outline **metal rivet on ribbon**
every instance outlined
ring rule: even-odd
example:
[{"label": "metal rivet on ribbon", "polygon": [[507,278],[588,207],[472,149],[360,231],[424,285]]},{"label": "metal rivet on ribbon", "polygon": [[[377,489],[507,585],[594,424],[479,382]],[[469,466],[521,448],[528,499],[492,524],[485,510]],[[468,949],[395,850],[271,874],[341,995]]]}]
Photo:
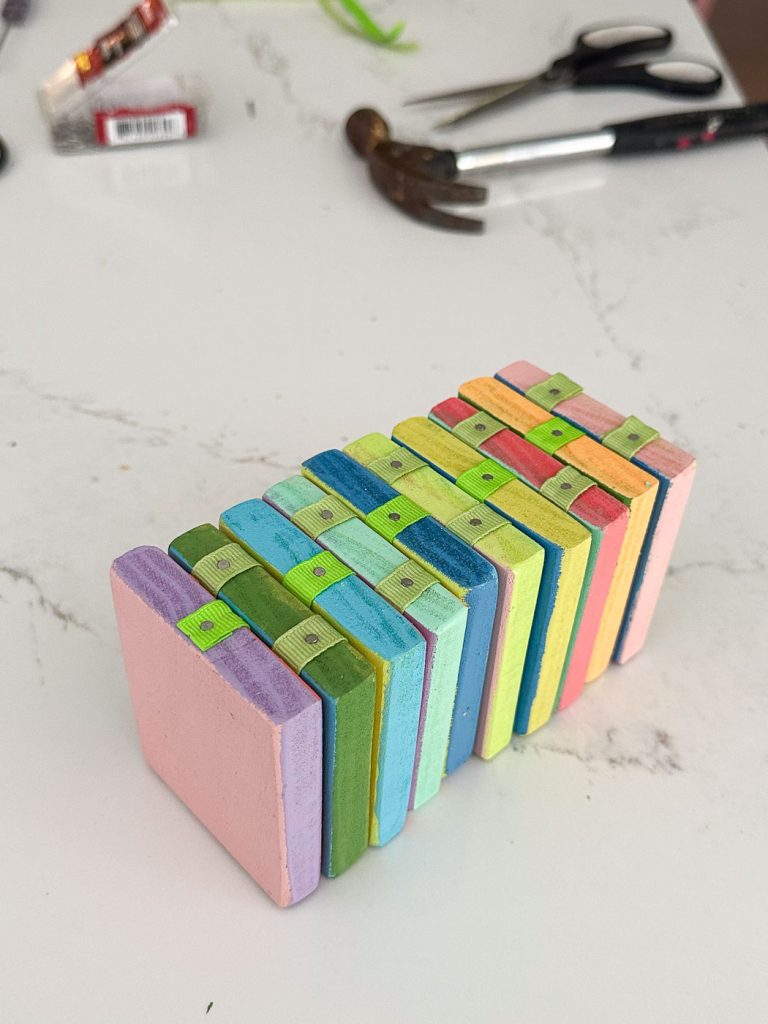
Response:
[{"label": "metal rivet on ribbon", "polygon": [[218,599],[205,604],[195,611],[179,620],[176,624],[177,628],[189,638],[199,650],[206,651],[230,636],[237,630],[246,627],[246,623],[230,609],[227,604]]},{"label": "metal rivet on ribbon", "polygon": [[562,373],[557,373],[528,389],[525,393],[526,397],[548,411],[552,411],[559,403],[582,393],[582,387]]},{"label": "metal rivet on ribbon", "polygon": [[386,576],[376,585],[375,590],[401,612],[414,602],[428,589],[438,582],[429,572],[413,560],[407,560]]},{"label": "metal rivet on ribbon", "polygon": [[395,446],[390,453],[374,460],[367,464],[366,468],[373,472],[382,479],[391,484],[402,477],[417,470],[425,467],[426,463],[405,448]]},{"label": "metal rivet on ribbon", "polygon": [[603,437],[602,442],[608,448],[629,460],[646,445],[660,436],[659,431],[633,416],[630,416],[618,427],[611,431]]},{"label": "metal rivet on ribbon", "polygon": [[239,574],[255,567],[260,568],[255,559],[236,543],[228,543],[205,555],[194,564],[191,569],[191,574],[203,584],[211,593],[218,595],[224,585]]},{"label": "metal rivet on ribbon", "polygon": [[504,424],[487,413],[480,411],[464,420],[451,429],[451,433],[466,444],[475,449],[495,435],[506,429]]},{"label": "metal rivet on ribbon", "polygon": [[506,525],[509,522],[493,510],[482,504],[474,506],[447,522],[446,526],[454,533],[467,543],[473,546],[485,537]]},{"label": "metal rivet on ribbon", "polygon": [[582,474],[572,467],[566,466],[542,485],[540,489],[540,493],[562,509],[568,511],[579,496],[591,487],[595,486],[595,482]]},{"label": "metal rivet on ribbon", "polygon": [[338,497],[326,494],[323,498],[299,510],[291,517],[291,521],[314,540],[325,531],[357,517]]},{"label": "metal rivet on ribbon", "polygon": [[544,451],[553,455],[558,449],[574,440],[584,436],[584,432],[575,427],[558,417],[553,417],[547,421],[540,424],[525,434],[525,439],[531,442]]},{"label": "metal rivet on ribbon", "polygon": [[308,606],[325,590],[352,574],[350,569],[342,563],[329,551],[323,551],[293,567],[283,576],[282,583],[286,588]]},{"label": "metal rivet on ribbon", "polygon": [[275,640],[273,649],[295,672],[300,673],[308,663],[335,645],[344,642],[344,637],[319,615],[312,615],[292,627]]},{"label": "metal rivet on ribbon", "polygon": [[402,531],[414,523],[427,517],[428,513],[423,509],[404,495],[397,496],[371,512],[366,517],[366,522],[387,540],[391,541]]},{"label": "metal rivet on ribbon", "polygon": [[501,487],[516,479],[516,475],[510,470],[491,459],[486,459],[475,466],[461,474],[456,480],[456,485],[479,501],[483,501]]}]

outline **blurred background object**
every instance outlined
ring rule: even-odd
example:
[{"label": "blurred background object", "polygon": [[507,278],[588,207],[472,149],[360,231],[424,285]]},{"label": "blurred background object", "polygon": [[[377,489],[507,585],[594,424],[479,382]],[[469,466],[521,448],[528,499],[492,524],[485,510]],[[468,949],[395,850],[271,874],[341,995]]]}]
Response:
[{"label": "blurred background object", "polygon": [[736,76],[748,101],[762,99],[768,96],[768,2],[764,0],[694,0],[694,5],[707,22],[718,44]]}]

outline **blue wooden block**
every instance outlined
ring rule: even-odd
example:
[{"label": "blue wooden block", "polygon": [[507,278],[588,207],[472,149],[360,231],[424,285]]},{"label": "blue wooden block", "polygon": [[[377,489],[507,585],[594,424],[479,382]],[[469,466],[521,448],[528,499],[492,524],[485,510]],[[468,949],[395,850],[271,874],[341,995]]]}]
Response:
[{"label": "blue wooden block", "polygon": [[[490,647],[492,640],[498,589],[498,577],[493,565],[429,515],[407,526],[393,539],[393,543],[409,557],[419,562],[468,606],[468,616],[446,765],[446,772],[452,772],[470,757],[474,745]],[[321,487],[338,495],[361,517],[366,517],[388,502],[400,497],[396,490],[340,450],[329,450],[313,457],[303,464],[304,473]]]},{"label": "blue wooden block", "polygon": [[[467,609],[463,602],[412,561],[343,506],[339,500],[328,495],[304,476],[295,476],[270,487],[263,498],[303,529],[305,525],[300,513],[324,503],[324,519],[317,526],[317,514],[310,520],[311,536],[395,605],[426,639],[427,655],[415,772],[411,791],[411,807],[418,807],[438,793],[444,771],[467,619]],[[403,577],[405,586],[397,583]]]},{"label": "blue wooden block", "polygon": [[[426,654],[425,641],[415,628],[356,576],[347,575],[319,593],[311,605],[312,609],[326,618],[374,665],[377,677],[379,718],[375,723],[371,777],[371,843],[380,846],[394,837],[403,827],[407,813],[414,765]],[[247,550],[281,581],[290,570],[321,553],[323,549],[262,500],[249,500],[229,509],[221,515],[220,528]]]}]

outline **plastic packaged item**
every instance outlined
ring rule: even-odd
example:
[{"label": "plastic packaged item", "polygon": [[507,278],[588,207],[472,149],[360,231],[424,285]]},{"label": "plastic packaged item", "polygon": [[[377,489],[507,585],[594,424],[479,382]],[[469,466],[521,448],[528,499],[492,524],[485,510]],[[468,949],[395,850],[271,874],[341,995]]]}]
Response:
[{"label": "plastic packaged item", "polygon": [[99,89],[123,70],[134,56],[145,51],[165,31],[177,23],[176,19],[165,0],[141,0],[116,27],[97,38],[93,44],[66,61],[56,72],[43,82],[39,90],[39,100],[44,113],[51,123],[87,102],[92,89]]},{"label": "plastic packaged item", "polygon": [[54,148],[59,152],[72,153],[95,149],[175,142],[197,136],[204,127],[207,117],[207,105],[200,82],[179,75],[147,80],[123,80],[98,90],[86,105],[78,107],[73,113],[54,119],[50,124],[51,137]]}]

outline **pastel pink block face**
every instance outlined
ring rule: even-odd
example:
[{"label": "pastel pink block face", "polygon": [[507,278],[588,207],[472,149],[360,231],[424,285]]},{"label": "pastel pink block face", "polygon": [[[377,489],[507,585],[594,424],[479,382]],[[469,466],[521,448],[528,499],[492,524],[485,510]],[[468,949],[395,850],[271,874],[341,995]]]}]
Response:
[{"label": "pastel pink block face", "polygon": [[240,628],[206,652],[200,650],[174,626],[176,621],[212,600],[206,591],[158,548],[138,548],[117,560],[112,568],[111,583],[128,679],[141,742],[147,762],[276,903],[285,907],[307,896],[318,884],[320,864],[322,707],[316,695],[247,628]]}]

